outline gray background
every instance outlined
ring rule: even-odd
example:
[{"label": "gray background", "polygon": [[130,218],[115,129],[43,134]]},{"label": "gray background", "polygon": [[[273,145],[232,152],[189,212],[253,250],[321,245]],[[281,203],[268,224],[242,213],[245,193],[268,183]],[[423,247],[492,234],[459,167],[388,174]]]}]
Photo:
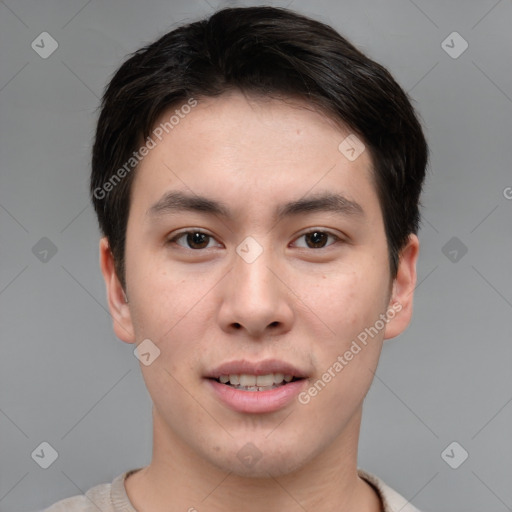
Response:
[{"label": "gray background", "polygon": [[[288,0],[290,7],[333,25],[372,57],[387,66],[416,102],[431,146],[431,167],[423,198],[422,248],[413,323],[404,335],[386,343],[375,381],[366,401],[358,465],[378,475],[424,511],[497,512],[512,510],[512,342],[512,226],[512,139],[512,4],[509,0],[461,1],[318,1]],[[0,0],[1,107],[0,270],[1,355],[0,370],[0,510],[12,512],[37,509],[111,479],[123,471],[149,463],[151,452],[151,406],[132,347],[114,338],[98,262],[98,230],[87,192],[90,146],[102,88],[127,54],[186,20],[191,21],[229,3],[213,0],[171,1]],[[457,441],[470,456],[458,469],[452,469],[440,455],[452,441]],[[49,469],[42,469],[30,455],[45,440],[59,453]],[[45,30],[58,42],[58,49],[44,60],[30,45]],[[452,57],[464,47],[462,39],[445,38],[456,30],[470,46],[458,58]],[[461,462],[462,448],[456,447],[447,460]],[[46,236],[58,250],[53,256],[47,240]]]}]

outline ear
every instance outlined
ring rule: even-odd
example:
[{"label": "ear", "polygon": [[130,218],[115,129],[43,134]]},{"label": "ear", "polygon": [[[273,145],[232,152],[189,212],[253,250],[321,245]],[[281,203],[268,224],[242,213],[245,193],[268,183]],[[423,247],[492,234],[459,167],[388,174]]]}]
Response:
[{"label": "ear", "polygon": [[419,253],[419,241],[417,235],[411,234],[407,244],[400,253],[398,271],[393,283],[392,291],[387,313],[389,321],[386,326],[384,339],[389,339],[397,336],[403,332],[409,324],[412,316],[413,306],[413,296],[417,278],[416,269],[416,265]]},{"label": "ear", "polygon": [[114,258],[109,246],[107,238],[103,237],[100,241],[99,250],[101,273],[102,271],[106,286],[108,306],[113,320],[113,326],[116,336],[127,343],[133,343],[136,341],[131,317],[131,314],[126,296],[115,270]]}]

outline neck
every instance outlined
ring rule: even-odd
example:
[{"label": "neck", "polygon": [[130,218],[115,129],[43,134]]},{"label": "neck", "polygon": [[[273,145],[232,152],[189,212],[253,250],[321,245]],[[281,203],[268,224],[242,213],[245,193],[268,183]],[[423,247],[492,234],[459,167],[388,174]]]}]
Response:
[{"label": "neck", "polygon": [[286,510],[290,512],[303,512],[307,510],[322,510],[328,512],[346,512],[357,510],[368,512],[381,512],[381,502],[373,488],[357,476],[357,448],[361,414],[361,410],[356,414],[342,434],[320,453],[299,469],[283,476],[274,476],[269,473],[267,478],[250,478],[223,471],[202,458],[188,446],[182,443],[166,430],[163,422],[154,409],[153,420],[153,456],[151,464],[130,476],[125,482],[127,493],[134,507],[139,511],[151,510],[155,512],[193,511],[258,512],[262,510]]}]

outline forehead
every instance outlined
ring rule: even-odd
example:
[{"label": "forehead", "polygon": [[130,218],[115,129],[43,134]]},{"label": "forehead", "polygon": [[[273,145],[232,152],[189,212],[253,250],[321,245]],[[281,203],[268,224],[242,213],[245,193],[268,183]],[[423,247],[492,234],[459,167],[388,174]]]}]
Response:
[{"label": "forehead", "polygon": [[[227,203],[283,203],[282,199],[296,200],[304,196],[337,189],[350,201],[357,202],[354,196],[368,196],[359,200],[377,200],[373,185],[372,163],[368,152],[364,151],[353,162],[338,149],[350,132],[310,106],[297,100],[248,97],[238,93],[229,93],[217,98],[200,98],[177,105],[165,112],[156,123],[151,136],[156,144],[138,166],[133,185],[132,196],[134,202],[143,202],[148,209],[167,191],[173,189],[205,197],[223,197]],[[192,108],[181,108],[196,103]],[[160,139],[154,135],[156,129]]]}]

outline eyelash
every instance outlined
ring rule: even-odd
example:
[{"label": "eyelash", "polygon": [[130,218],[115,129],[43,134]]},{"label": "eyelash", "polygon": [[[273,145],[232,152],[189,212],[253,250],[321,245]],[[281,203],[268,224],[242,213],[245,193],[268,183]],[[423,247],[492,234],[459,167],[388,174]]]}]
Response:
[{"label": "eyelash", "polygon": [[[189,234],[201,234],[205,235],[211,239],[215,239],[213,236],[199,229],[194,230],[182,231],[171,238],[167,240],[167,244],[175,243],[180,246],[180,247],[191,251],[195,251],[199,252],[203,250],[208,248],[199,249],[195,249],[188,247],[184,247],[177,243],[178,240],[185,236]],[[319,251],[317,250],[325,249],[330,246],[339,241],[343,241],[343,239],[335,234],[327,230],[317,229],[316,228],[301,234],[296,240],[305,236],[315,233],[320,233],[325,234],[334,239],[334,243],[328,245],[320,248],[316,248],[300,247],[303,249],[309,249]]]}]

